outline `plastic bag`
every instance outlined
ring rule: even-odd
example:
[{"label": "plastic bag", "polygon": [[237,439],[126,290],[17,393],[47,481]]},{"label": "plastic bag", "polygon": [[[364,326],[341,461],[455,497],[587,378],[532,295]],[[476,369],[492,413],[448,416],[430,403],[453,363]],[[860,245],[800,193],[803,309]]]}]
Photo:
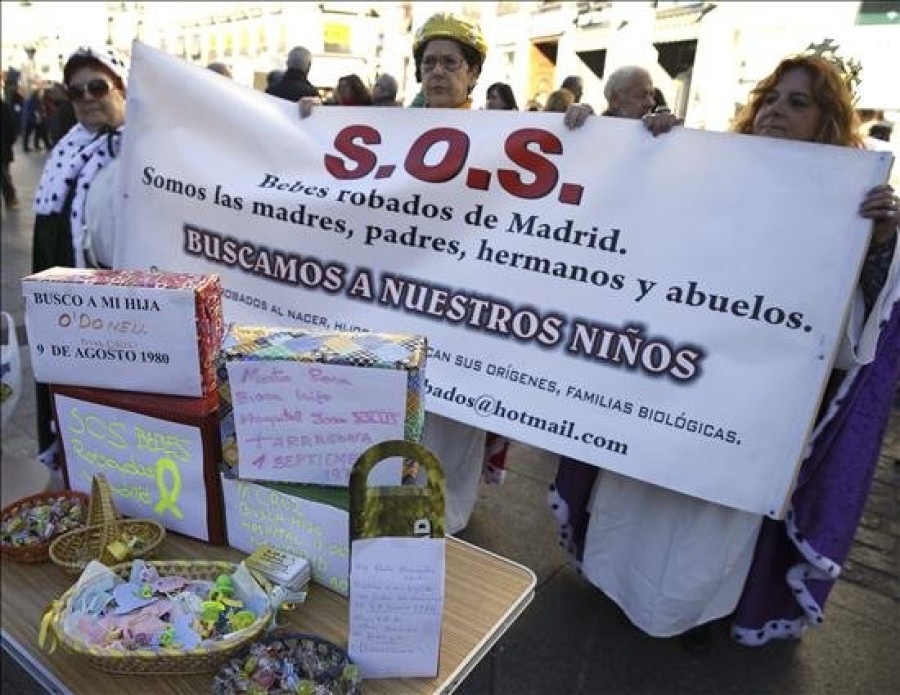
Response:
[{"label": "plastic bag", "polygon": [[0,402],[2,402],[2,427],[6,425],[13,413],[21,393],[21,360],[14,322],[8,313],[2,312],[7,328],[8,343],[2,346],[0,353],[0,374],[2,374],[2,386],[0,386]]}]

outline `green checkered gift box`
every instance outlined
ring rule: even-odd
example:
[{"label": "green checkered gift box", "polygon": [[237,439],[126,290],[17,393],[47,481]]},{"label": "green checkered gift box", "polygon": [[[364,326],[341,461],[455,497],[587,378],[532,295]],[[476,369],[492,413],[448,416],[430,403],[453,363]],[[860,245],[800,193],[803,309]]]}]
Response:
[{"label": "green checkered gift box", "polygon": [[[350,469],[358,456],[383,436],[385,421],[390,419],[396,434],[385,439],[399,438],[420,443],[424,422],[423,392],[427,346],[424,336],[365,332],[316,331],[294,328],[252,327],[231,325],[226,335],[218,361],[221,433],[223,445],[223,474],[242,479],[309,483],[348,487]],[[399,473],[403,482],[416,478],[416,463],[405,461]],[[402,378],[375,372],[402,371]],[[384,409],[380,404],[379,388],[384,390]]]}]

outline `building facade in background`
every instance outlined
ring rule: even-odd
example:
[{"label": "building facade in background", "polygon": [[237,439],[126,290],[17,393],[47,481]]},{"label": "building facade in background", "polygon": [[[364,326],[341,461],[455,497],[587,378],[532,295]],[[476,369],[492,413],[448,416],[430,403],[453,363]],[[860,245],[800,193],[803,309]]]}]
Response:
[{"label": "building facade in background", "polygon": [[20,71],[24,83],[59,80],[65,56],[77,45],[87,42],[111,44],[128,53],[133,38],[201,66],[214,61],[228,64],[236,81],[261,90],[269,71],[283,68],[285,55],[294,45],[305,45],[314,55],[310,80],[327,94],[342,75],[357,73],[370,85],[382,71],[397,76],[404,104],[418,92],[410,50],[414,29],[438,9],[456,12],[480,21],[491,49],[473,103],[483,105],[485,88],[496,80],[510,83],[521,107],[531,102],[542,105],[567,75],[581,75],[585,84],[583,101],[604,109],[603,87],[610,72],[625,64],[647,66],[673,109],[691,127],[725,130],[753,85],[783,57],[830,38],[838,44],[842,55],[860,61],[863,67],[859,107],[885,111],[888,120],[900,119],[900,90],[897,86],[896,67],[900,62],[900,2],[440,2],[108,2],[104,3],[2,2],[3,67]]}]

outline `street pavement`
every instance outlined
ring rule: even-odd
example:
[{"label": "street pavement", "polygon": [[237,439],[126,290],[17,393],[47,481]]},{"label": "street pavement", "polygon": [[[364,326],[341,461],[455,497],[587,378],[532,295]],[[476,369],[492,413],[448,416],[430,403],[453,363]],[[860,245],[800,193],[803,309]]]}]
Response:
[{"label": "street pavement", "polygon": [[[555,470],[555,456],[529,447],[513,445],[506,482],[499,486],[483,486],[471,523],[459,537],[531,568],[539,578],[535,599],[502,639],[492,659],[485,659],[456,692],[466,695],[494,692],[498,695],[705,695],[898,695],[900,687],[900,410],[895,407],[861,526],[841,578],[826,607],[825,625],[810,630],[801,641],[772,643],[756,650],[731,642],[724,622],[714,623],[709,643],[689,645],[680,639],[653,639],[634,627],[614,604],[567,565],[567,556],[557,545],[555,522],[546,504],[546,492]],[[14,316],[25,366],[25,384],[31,379],[23,317],[24,307],[19,280],[29,272],[33,221],[30,200],[47,154],[23,153],[17,143],[12,172],[22,203],[20,210],[2,212],[2,309]],[[35,460],[34,399],[31,388],[25,388],[13,419],[2,432],[2,505],[43,488],[47,476]],[[1,694],[30,695],[41,691],[27,674],[4,653]]]}]

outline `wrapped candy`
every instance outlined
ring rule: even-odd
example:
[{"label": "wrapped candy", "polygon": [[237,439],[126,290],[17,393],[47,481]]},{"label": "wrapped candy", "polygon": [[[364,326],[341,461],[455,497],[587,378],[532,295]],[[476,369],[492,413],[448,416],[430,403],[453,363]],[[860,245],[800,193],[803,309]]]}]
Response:
[{"label": "wrapped candy", "polygon": [[83,525],[86,515],[86,506],[81,498],[61,496],[54,498],[43,498],[23,503],[19,506],[13,508],[13,512],[2,520],[2,545],[16,547],[24,547],[46,543],[56,536]]},{"label": "wrapped candy", "polygon": [[255,693],[305,695],[359,695],[361,677],[358,668],[352,664],[344,651],[331,643],[315,636],[298,634],[274,637],[252,644],[225,664],[216,676],[212,691],[217,695],[250,695]]}]

